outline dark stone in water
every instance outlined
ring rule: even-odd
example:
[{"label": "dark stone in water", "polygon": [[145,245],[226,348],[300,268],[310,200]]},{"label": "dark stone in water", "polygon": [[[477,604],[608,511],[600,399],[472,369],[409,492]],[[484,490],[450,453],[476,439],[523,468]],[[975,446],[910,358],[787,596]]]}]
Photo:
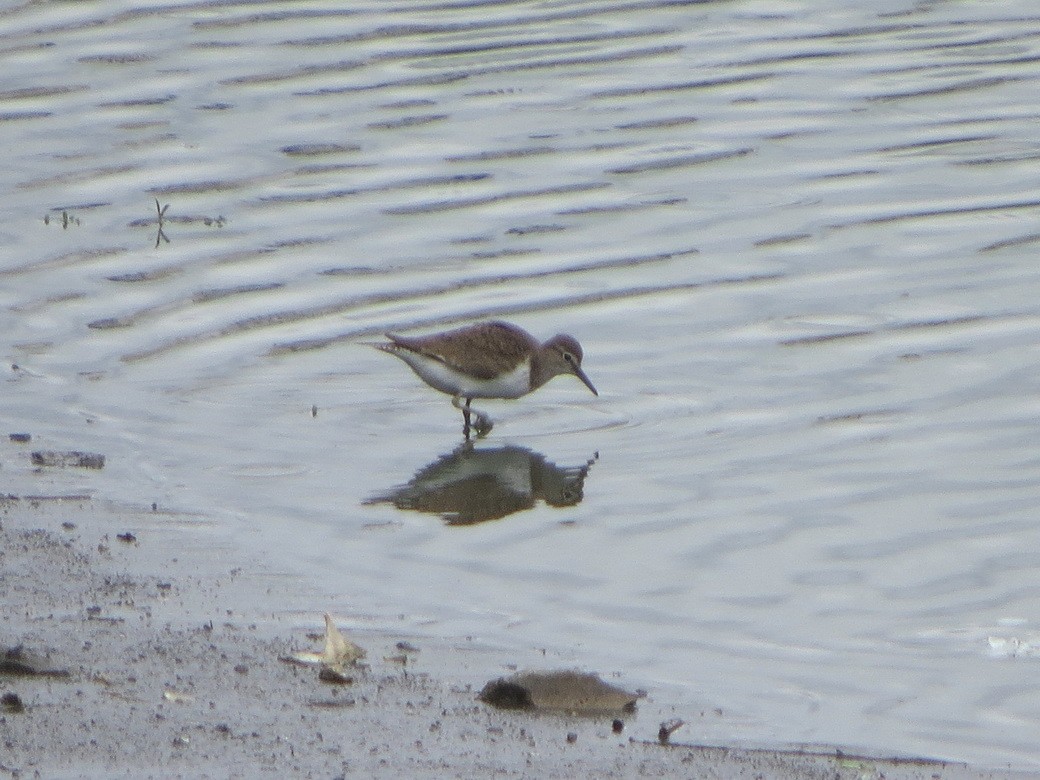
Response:
[{"label": "dark stone in water", "polygon": [[493,706],[508,709],[537,709],[561,711],[579,714],[590,714],[634,711],[639,694],[629,692],[605,682],[596,674],[571,671],[550,672],[524,672],[491,681],[481,690],[478,699]]}]

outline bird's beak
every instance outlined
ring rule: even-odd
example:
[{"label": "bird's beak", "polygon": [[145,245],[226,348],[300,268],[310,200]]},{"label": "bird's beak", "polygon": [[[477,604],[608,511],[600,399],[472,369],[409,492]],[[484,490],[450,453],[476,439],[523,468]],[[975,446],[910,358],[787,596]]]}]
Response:
[{"label": "bird's beak", "polygon": [[584,372],[579,366],[575,365],[573,367],[573,372],[591,391],[594,395],[598,396],[598,392],[592,383]]}]

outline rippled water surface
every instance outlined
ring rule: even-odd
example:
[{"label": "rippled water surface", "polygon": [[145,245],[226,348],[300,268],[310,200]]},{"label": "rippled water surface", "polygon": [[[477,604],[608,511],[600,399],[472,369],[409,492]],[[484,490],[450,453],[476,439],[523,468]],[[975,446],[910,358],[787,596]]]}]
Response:
[{"label": "rippled water surface", "polygon": [[[0,188],[0,324],[8,370],[0,406],[9,429],[30,431],[39,446],[105,452],[106,470],[60,478],[96,495],[196,510],[216,519],[275,565],[320,581],[361,624],[476,637],[503,647],[556,649],[584,668],[617,671],[681,713],[722,710],[698,723],[699,741],[776,745],[819,742],[1025,768],[1040,768],[1040,475],[1038,95],[1040,12],[1035,3],[565,2],[272,3],[194,2],[8,4],[0,14],[0,134],[7,164]],[[472,451],[461,449],[461,415],[399,362],[364,345],[386,330],[434,329],[491,316],[512,320],[543,339],[562,331],[579,337],[598,399],[572,378],[560,378],[521,402],[485,402],[497,428]],[[3,470],[11,480],[26,452],[9,443]]]}]

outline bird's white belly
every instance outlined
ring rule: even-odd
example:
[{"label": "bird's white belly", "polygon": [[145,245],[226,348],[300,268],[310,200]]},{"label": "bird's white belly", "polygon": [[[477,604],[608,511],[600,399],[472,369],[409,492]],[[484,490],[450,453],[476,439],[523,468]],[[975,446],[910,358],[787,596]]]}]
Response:
[{"label": "bird's white belly", "polygon": [[457,372],[442,362],[402,350],[397,355],[405,360],[420,378],[433,387],[450,395],[468,398],[517,398],[530,392],[530,362],[525,361],[508,373],[492,379],[486,380],[473,377]]}]

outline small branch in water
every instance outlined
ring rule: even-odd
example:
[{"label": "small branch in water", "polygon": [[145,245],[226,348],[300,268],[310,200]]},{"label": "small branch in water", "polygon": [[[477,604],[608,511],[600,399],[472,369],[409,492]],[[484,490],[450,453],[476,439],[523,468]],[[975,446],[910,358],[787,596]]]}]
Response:
[{"label": "small branch in water", "polygon": [[201,223],[209,227],[222,228],[228,220],[222,215],[217,217],[188,215],[168,215],[170,204],[162,204],[156,196],[154,200],[156,217],[154,222],[150,219],[135,220],[129,223],[129,227],[157,227],[155,245],[156,249],[162,243],[172,243],[165,231],[166,225],[171,223],[194,225]]},{"label": "small branch in water", "polygon": [[155,202],[157,213],[157,218],[158,230],[156,239],[155,248],[158,248],[162,239],[167,243],[171,243],[169,239],[165,234],[163,229],[164,225],[164,216],[170,204],[163,205],[161,206],[158,199],[156,197]]}]

